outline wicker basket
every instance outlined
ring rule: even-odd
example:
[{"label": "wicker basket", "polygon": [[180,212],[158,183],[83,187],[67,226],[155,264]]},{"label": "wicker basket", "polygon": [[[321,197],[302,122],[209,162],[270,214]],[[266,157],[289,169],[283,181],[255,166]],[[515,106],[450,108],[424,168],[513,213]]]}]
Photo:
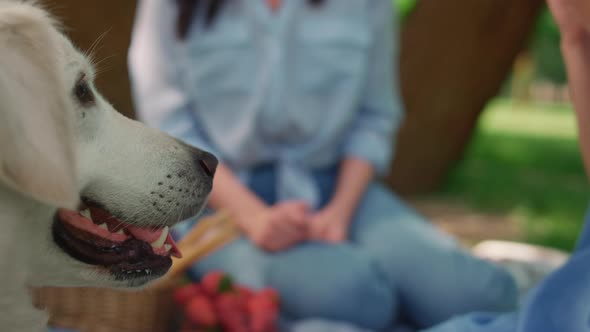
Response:
[{"label": "wicker basket", "polygon": [[117,291],[110,289],[88,288],[42,288],[34,290],[33,295],[35,305],[40,308],[46,308],[51,316],[49,322],[51,326],[73,329],[83,332],[153,332],[173,331],[176,311],[171,296],[171,289],[146,290],[138,292],[131,292]]},{"label": "wicker basket", "polygon": [[38,308],[49,311],[49,322],[51,326],[76,330],[82,332],[165,332],[178,330],[178,311],[172,300],[172,293],[175,287],[182,282],[182,275],[186,269],[203,257],[238,237],[240,233],[225,213],[219,213],[211,217],[203,218],[192,231],[177,244],[183,253],[183,258],[174,260],[170,271],[161,279],[148,288],[140,291],[119,290],[115,289],[78,287],[74,288],[48,287],[32,289],[33,304]]}]

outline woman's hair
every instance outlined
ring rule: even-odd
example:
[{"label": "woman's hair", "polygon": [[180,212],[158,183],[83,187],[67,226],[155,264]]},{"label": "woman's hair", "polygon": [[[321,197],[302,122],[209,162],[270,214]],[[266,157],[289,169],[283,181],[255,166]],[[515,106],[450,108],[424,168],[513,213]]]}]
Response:
[{"label": "woman's hair", "polygon": [[[198,16],[198,9],[205,9],[203,26],[208,27],[214,24],[216,18],[226,1],[232,1],[230,0],[177,0],[178,4],[178,9],[177,24],[176,28],[177,38],[181,40],[185,39],[187,35],[194,18]],[[325,0],[306,0],[311,5],[318,6],[325,2]],[[264,1],[262,0],[246,0],[249,1]],[[285,1],[294,1],[292,0],[282,0]]]}]

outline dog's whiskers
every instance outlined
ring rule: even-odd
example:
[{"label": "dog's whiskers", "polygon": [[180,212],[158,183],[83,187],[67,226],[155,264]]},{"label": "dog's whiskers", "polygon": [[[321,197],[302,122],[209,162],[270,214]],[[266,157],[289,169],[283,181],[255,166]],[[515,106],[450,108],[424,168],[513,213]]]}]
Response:
[{"label": "dog's whiskers", "polygon": [[[151,210],[152,209],[147,208],[142,205],[142,208],[139,209],[135,211],[136,212],[130,215],[125,219],[129,220],[136,220],[134,219],[138,216],[141,216],[153,214]],[[120,220],[119,221],[119,225],[118,223],[117,228],[124,225],[125,224],[130,224],[124,221]]]},{"label": "dog's whiskers", "polygon": [[95,41],[91,44],[87,51],[83,54],[91,61],[89,62],[94,63],[95,51],[97,51],[99,45],[106,36],[111,30],[111,28],[110,28],[106,30],[103,33],[97,37]]},{"label": "dog's whiskers", "polygon": [[185,203],[186,204],[182,204],[180,212],[180,214],[178,214],[177,218],[176,223],[180,222],[182,220],[180,220],[183,214],[184,210],[184,208],[185,208],[187,204]]},{"label": "dog's whiskers", "polygon": [[[166,225],[170,225],[171,220],[175,224],[182,221],[185,210],[190,209],[194,202],[193,203],[194,198],[190,200],[179,198],[179,199],[169,202],[163,206],[160,206],[160,209],[154,209],[151,204],[140,204],[132,213],[125,215],[124,220],[120,219],[113,215],[108,216],[105,221],[113,220],[114,219],[118,221],[114,229],[123,228],[127,225],[132,225],[140,227],[149,227],[160,228]],[[175,207],[173,202],[182,203]]]},{"label": "dog's whiskers", "polygon": [[99,75],[112,69],[113,68],[112,64],[111,66],[103,65],[106,61],[116,56],[116,54],[113,54],[106,56],[99,60],[95,62],[93,60],[93,64],[95,68],[95,76],[99,76]]},{"label": "dog's whiskers", "polygon": [[[167,209],[167,211],[163,214],[161,219],[159,219],[158,226],[160,226],[160,227],[166,224],[166,219],[167,221],[169,217],[172,213],[172,210],[174,209]],[[182,215],[182,209],[181,212],[179,216]]]}]

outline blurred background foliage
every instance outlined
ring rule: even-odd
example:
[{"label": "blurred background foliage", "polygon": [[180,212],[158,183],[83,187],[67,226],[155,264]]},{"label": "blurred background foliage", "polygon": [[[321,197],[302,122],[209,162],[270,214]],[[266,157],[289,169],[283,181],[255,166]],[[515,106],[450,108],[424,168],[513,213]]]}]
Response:
[{"label": "blurred background foliage", "polygon": [[544,8],[539,17],[533,34],[529,48],[535,70],[535,78],[539,80],[546,80],[556,84],[565,84],[566,80],[565,68],[559,45],[560,41],[560,37],[558,29],[548,9]]},{"label": "blurred background foliage", "polygon": [[[547,8],[542,9],[528,43],[516,60],[512,71],[499,96],[490,101],[478,123],[477,129],[463,158],[447,177],[442,187],[427,198],[451,203],[458,202],[474,210],[504,215],[517,222],[522,231],[521,240],[568,250],[573,248],[582,224],[590,192],[578,147],[575,119],[567,96],[566,75],[563,60],[560,53],[560,36],[556,24]],[[416,4],[416,0],[393,0],[402,21],[406,19]]]}]

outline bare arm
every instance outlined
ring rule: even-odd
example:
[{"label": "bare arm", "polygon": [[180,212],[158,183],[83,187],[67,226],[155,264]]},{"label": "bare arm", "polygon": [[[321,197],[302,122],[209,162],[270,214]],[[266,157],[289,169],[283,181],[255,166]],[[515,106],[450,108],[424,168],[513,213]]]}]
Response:
[{"label": "bare arm", "polygon": [[212,191],[209,198],[209,205],[215,209],[223,209],[229,211],[238,225],[249,239],[259,247],[268,251],[275,252],[284,250],[304,240],[307,234],[307,226],[305,222],[307,215],[307,204],[299,201],[287,201],[269,206],[253,192],[243,185],[230,168],[221,163],[217,168]]},{"label": "bare arm", "polygon": [[374,177],[375,171],[371,163],[363,159],[351,157],[347,157],[342,162],[335,190],[331,200],[324,208],[311,216],[310,224],[309,237],[315,240],[339,243],[347,240],[348,230],[350,223],[360,201],[367,187]]},{"label": "bare arm", "polygon": [[335,192],[330,204],[336,205],[341,209],[345,210],[350,217],[354,213],[367,187],[373,178],[375,173],[372,165],[365,160],[350,157],[343,160],[342,163]]},{"label": "bare arm", "polygon": [[581,151],[585,166],[587,175],[590,175],[590,61],[590,2],[586,0],[547,0],[548,5],[561,33],[561,47],[567,70],[569,88],[575,111],[577,118]]},{"label": "bare arm", "polygon": [[587,31],[580,36],[569,36],[575,38],[569,38],[565,35],[562,41],[562,52],[565,60],[568,77],[570,91],[576,114],[579,133],[580,146],[587,175],[590,177],[590,34]]},{"label": "bare arm", "polygon": [[220,164],[217,169],[214,179],[213,189],[209,197],[209,205],[215,209],[224,209],[237,216],[251,216],[259,214],[268,207],[264,202],[245,186],[240,181],[226,165]]}]

